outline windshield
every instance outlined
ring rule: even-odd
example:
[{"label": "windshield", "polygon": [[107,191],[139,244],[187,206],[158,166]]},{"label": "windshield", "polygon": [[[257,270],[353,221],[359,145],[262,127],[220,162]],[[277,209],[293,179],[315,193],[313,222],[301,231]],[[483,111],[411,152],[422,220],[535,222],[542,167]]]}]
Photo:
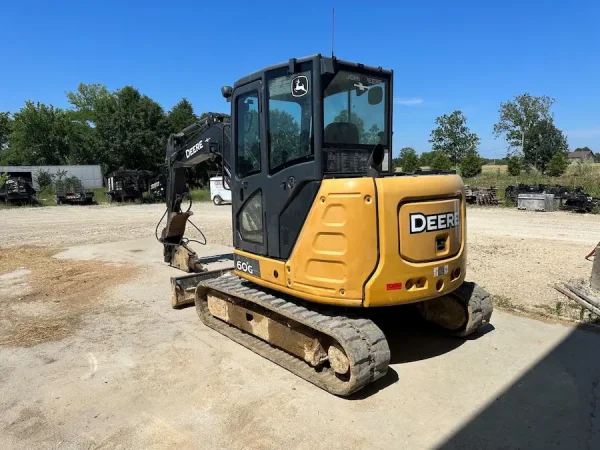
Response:
[{"label": "windshield", "polygon": [[341,70],[334,77],[324,90],[324,121],[325,125],[324,144],[368,145],[381,144],[387,147],[387,114],[386,103],[388,84],[387,80],[373,76],[349,71]]}]

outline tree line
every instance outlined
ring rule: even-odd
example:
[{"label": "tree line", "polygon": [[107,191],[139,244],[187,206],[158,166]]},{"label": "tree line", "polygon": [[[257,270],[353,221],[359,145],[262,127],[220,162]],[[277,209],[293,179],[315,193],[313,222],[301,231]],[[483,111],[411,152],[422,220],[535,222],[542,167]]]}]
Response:
[{"label": "tree line", "polygon": [[[552,176],[560,176],[565,172],[569,164],[568,157],[568,144],[566,136],[556,126],[551,108],[555,100],[547,96],[535,96],[525,93],[501,104],[499,110],[499,119],[493,128],[494,138],[503,138],[508,146],[507,156],[501,161],[508,165],[508,172],[512,175],[518,175],[523,170],[529,171],[534,170]],[[489,161],[479,155],[477,148],[480,142],[480,138],[467,127],[467,118],[458,110],[449,115],[445,114],[437,118],[435,122],[437,126],[432,130],[429,141],[433,150],[429,152],[423,152],[419,157],[413,148],[409,147],[402,148],[398,158],[394,159],[394,167],[401,167],[403,171],[412,172],[424,166],[441,170],[458,169],[463,177],[473,177],[480,173],[483,165]],[[586,147],[577,150],[590,150]]]},{"label": "tree line", "polygon": [[[0,165],[33,165],[100,164],[105,175],[117,169],[144,169],[159,173],[164,165],[166,141],[170,133],[177,132],[190,125],[199,119],[189,101],[183,97],[170,111],[165,111],[158,103],[131,86],[111,91],[101,84],[80,84],[76,91],[65,93],[70,106],[64,109],[38,102],[26,101],[23,107],[12,115],[7,112],[0,113]],[[200,168],[198,174],[206,179],[210,163]]]},{"label": "tree line", "polygon": [[[27,101],[21,109],[13,114],[0,112],[0,165],[33,165],[100,164],[106,174],[118,169],[144,169],[159,173],[164,165],[165,144],[169,134],[181,130],[199,119],[189,101],[183,97],[170,111],[165,111],[158,103],[131,86],[111,91],[101,84],[80,84],[76,91],[66,93],[69,106],[64,109],[38,102]],[[493,127],[494,137],[506,139],[509,150],[504,161],[513,176],[524,170],[536,170],[556,177],[566,171],[568,144],[563,132],[556,127],[551,109],[555,99],[545,96],[536,97],[526,93],[500,105],[498,122]],[[394,165],[409,173],[424,166],[445,170],[456,168],[465,178],[477,175],[486,161],[478,152],[480,138],[468,128],[466,116],[459,110],[437,117],[429,140],[432,150],[419,155],[410,147],[401,148],[399,156],[392,161]],[[205,180],[217,167],[210,161],[195,168],[195,176]],[[377,139],[378,129],[374,128],[368,130],[361,124],[365,142]],[[279,122],[293,122],[293,118],[287,114]],[[348,120],[342,113],[335,121]],[[291,129],[288,123],[283,129]]]}]

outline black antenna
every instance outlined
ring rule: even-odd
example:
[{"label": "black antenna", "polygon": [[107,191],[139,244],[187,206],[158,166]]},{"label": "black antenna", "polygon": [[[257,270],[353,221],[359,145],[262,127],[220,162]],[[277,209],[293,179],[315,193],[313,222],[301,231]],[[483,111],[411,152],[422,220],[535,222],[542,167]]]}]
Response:
[{"label": "black antenna", "polygon": [[334,55],[334,26],[335,20],[334,18],[335,10],[336,9],[332,8],[332,52],[331,54],[333,59]]}]

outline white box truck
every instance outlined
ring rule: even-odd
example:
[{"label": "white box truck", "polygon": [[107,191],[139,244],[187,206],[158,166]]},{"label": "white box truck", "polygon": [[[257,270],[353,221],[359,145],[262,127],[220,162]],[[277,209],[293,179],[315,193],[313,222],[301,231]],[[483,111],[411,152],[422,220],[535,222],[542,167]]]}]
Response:
[{"label": "white box truck", "polygon": [[210,195],[212,200],[215,205],[221,205],[226,202],[231,204],[231,191],[228,187],[223,185],[223,178],[219,176],[210,178]]}]

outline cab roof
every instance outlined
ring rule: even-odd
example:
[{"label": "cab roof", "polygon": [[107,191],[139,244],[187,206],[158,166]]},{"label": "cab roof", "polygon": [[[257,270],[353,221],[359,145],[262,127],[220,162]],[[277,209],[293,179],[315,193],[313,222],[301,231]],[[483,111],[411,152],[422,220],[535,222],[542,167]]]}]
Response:
[{"label": "cab roof", "polygon": [[[296,64],[301,64],[307,62],[321,62],[321,73],[325,73],[333,71],[336,65],[341,65],[350,68],[355,68],[374,73],[378,73],[384,76],[391,76],[394,71],[385,69],[380,66],[376,67],[358,63],[341,60],[335,57],[325,57],[320,54],[298,58],[291,58],[288,62],[283,62],[269,66],[240,78],[234,84],[233,88],[235,89],[240,86],[244,85],[257,80],[261,80],[264,73],[270,71],[287,67],[292,69]],[[295,73],[291,69],[290,73]]]}]

